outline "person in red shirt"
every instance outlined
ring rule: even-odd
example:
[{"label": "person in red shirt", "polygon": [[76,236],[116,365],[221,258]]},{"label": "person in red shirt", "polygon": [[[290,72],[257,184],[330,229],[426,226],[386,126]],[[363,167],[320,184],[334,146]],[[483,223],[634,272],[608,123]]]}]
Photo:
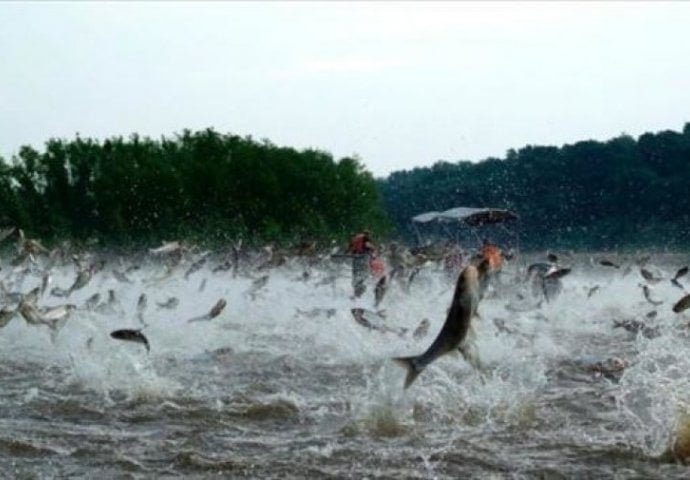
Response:
[{"label": "person in red shirt", "polygon": [[370,234],[368,230],[364,230],[363,232],[359,233],[352,237],[350,241],[349,248],[349,253],[354,254],[372,254],[375,250],[375,248],[369,237]]},{"label": "person in red shirt", "polygon": [[368,230],[364,231],[353,236],[349,244],[348,251],[352,256],[352,283],[355,297],[361,296],[366,289],[365,281],[372,262],[376,261],[376,252],[374,244],[371,241],[369,236],[370,234]]}]

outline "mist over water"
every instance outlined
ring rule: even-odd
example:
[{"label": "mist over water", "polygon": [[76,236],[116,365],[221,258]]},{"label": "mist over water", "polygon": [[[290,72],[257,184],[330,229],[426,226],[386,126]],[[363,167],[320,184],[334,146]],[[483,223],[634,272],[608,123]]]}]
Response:
[{"label": "mist over water", "polygon": [[[645,283],[633,258],[618,258],[622,269],[607,268],[584,256],[561,261],[573,268],[556,300],[538,305],[525,278],[526,265],[537,257],[507,262],[499,279],[479,305],[477,346],[486,371],[480,375],[458,355],[447,355],[430,365],[408,390],[403,390],[404,371],[390,358],[423,353],[441,328],[455,287],[436,264],[425,264],[408,291],[393,281],[381,305],[387,327],[408,329],[403,336],[366,329],[352,319],[351,307],[374,309],[373,281],[362,298],[353,300],[348,264],[295,258],[283,266],[264,271],[212,272],[215,262],[184,278],[192,257],[168,274],[163,264],[147,258],[139,269],[126,273],[132,283],[120,283],[111,273],[136,263],[133,256],[120,264],[113,258],[86,286],[66,299],[44,294],[37,303],[41,307],[72,303],[78,306],[53,342],[48,327],[28,325],[18,313],[0,332],[0,467],[3,478],[94,478],[205,478],[220,474],[230,477],[280,478],[687,478],[689,469],[668,452],[690,438],[690,403],[688,311],[676,315],[670,308],[685,293],[669,282],[678,268],[688,263],[687,256],[653,256],[646,267],[664,279],[649,286],[656,306],[644,298],[640,284]],[[35,265],[27,272],[3,259],[0,277],[9,292],[26,292],[41,284],[42,267]],[[141,327],[152,347],[149,354],[142,344],[111,339],[112,330]],[[72,264],[53,267],[52,287],[69,288],[77,274]],[[83,309],[84,301],[97,291],[105,303],[109,289],[114,289],[117,302],[100,311]],[[601,374],[596,366],[615,356],[627,364],[623,371]],[[206,313],[222,297],[228,304],[219,316],[207,321],[187,322]],[[613,325],[628,320],[644,321],[646,328],[635,333]],[[424,317],[431,323],[427,336],[416,341],[411,334]],[[143,292],[149,298],[142,325],[137,315],[137,300]],[[252,292],[252,281],[268,273],[267,285]],[[172,310],[157,306],[175,296],[180,304]]]}]

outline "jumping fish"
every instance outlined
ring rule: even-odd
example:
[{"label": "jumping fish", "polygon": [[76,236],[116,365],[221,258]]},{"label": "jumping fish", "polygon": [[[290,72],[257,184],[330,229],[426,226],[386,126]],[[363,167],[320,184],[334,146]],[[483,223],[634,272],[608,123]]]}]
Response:
[{"label": "jumping fish", "polygon": [[644,295],[646,300],[653,305],[657,306],[664,302],[658,301],[651,298],[651,291],[648,285],[642,285]]},{"label": "jumping fish", "polygon": [[201,316],[190,319],[188,323],[203,321],[207,321],[212,319],[218,316],[222,312],[226,305],[226,300],[221,298],[212,308],[209,313]]},{"label": "jumping fish", "polygon": [[110,332],[111,338],[143,344],[146,348],[147,352],[150,352],[150,346],[147,338],[142,334],[140,329],[121,329]]},{"label": "jumping fish", "polygon": [[657,283],[662,280],[662,278],[654,276],[654,274],[650,271],[644,268],[641,268],[640,271],[641,274],[645,280],[651,283]]},{"label": "jumping fish", "polygon": [[599,261],[599,263],[600,265],[614,268],[619,269],[620,267],[620,265],[613,263],[613,262],[606,259],[603,259]]},{"label": "jumping fish", "polygon": [[408,388],[426,367],[441,356],[459,349],[465,358],[478,370],[480,366],[478,358],[474,351],[472,326],[471,322],[476,313],[480,297],[480,275],[486,275],[488,268],[488,262],[484,261],[477,267],[471,265],[466,267],[459,276],[457,282],[451,305],[444,325],[435,340],[425,352],[417,356],[394,358],[396,362],[406,368],[407,372],[403,388]]},{"label": "jumping fish", "polygon": [[185,279],[188,279],[189,276],[201,269],[206,262],[207,260],[207,256],[204,256],[198,260],[191,265],[185,273],[184,276]]},{"label": "jumping fish", "polygon": [[[382,321],[385,317],[385,311],[372,312],[361,308],[353,308],[351,311],[353,317],[357,323],[371,330],[379,331],[383,333],[391,332],[396,334],[402,338],[407,332],[406,328],[395,329],[387,326]],[[378,320],[372,320],[369,318],[375,318]]]},{"label": "jumping fish", "polygon": [[73,292],[82,288],[89,283],[92,277],[94,270],[93,266],[91,266],[83,270],[78,273],[77,277],[72,285],[68,290],[68,297]]},{"label": "jumping fish", "polygon": [[671,283],[675,286],[679,288],[684,290],[684,288],[682,284],[677,280],[687,274],[689,269],[688,266],[684,266],[677,271],[674,277],[674,278],[671,279]]},{"label": "jumping fish", "polygon": [[687,294],[674,304],[673,308],[673,312],[678,313],[680,313],[690,307],[690,294]]}]

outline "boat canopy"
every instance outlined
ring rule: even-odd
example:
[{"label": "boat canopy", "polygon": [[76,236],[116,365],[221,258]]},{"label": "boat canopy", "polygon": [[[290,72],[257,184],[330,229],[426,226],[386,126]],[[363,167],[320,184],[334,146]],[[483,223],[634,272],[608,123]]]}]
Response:
[{"label": "boat canopy", "polygon": [[436,222],[440,223],[463,222],[471,226],[478,226],[488,224],[501,223],[506,221],[518,219],[516,214],[508,210],[503,209],[487,208],[456,207],[440,212],[435,211],[425,212],[412,217],[412,221],[416,223],[425,223]]}]

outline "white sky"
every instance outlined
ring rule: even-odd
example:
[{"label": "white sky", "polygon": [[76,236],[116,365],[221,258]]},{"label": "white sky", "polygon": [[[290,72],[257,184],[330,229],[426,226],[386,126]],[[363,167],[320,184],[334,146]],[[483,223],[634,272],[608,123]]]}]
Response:
[{"label": "white sky", "polygon": [[586,139],[606,140],[623,132],[636,136],[648,131],[679,130],[690,120],[690,2],[507,2],[402,2],[270,2],[14,3],[0,2],[0,154],[7,160],[25,143],[40,149],[49,137],[74,138],[76,134],[101,139],[135,132],[153,137],[209,127],[301,149],[311,147],[329,151],[337,158],[356,153],[376,176],[446,160],[480,160],[490,156],[503,157],[507,149],[532,145],[560,145]]}]

